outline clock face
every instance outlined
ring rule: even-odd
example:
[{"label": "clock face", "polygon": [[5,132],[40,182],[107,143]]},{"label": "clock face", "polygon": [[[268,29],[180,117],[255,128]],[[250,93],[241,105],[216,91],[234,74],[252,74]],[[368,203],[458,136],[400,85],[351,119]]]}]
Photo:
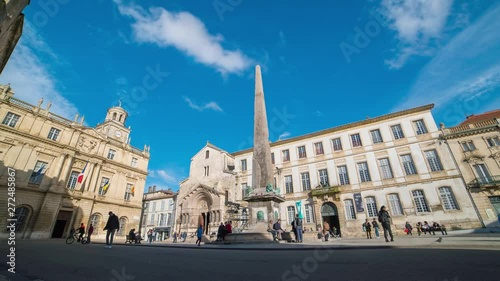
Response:
[{"label": "clock face", "polygon": [[121,133],[120,131],[116,131],[115,134],[116,137],[119,138],[120,138],[122,134]]}]

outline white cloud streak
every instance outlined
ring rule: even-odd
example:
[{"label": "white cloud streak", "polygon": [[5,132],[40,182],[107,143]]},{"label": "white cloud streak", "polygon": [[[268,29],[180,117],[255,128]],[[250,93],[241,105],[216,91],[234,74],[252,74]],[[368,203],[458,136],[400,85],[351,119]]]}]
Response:
[{"label": "white cloud streak", "polygon": [[201,112],[207,110],[211,110],[219,112],[221,112],[223,111],[221,107],[215,102],[212,101],[207,103],[203,105],[198,105],[189,98],[188,97],[184,97],[184,100],[187,102],[188,106],[192,108]]},{"label": "white cloud streak", "polygon": [[283,133],[279,135],[278,140],[283,140],[290,137],[291,135],[291,133],[289,132],[283,132]]},{"label": "white cloud streak", "polygon": [[227,50],[222,45],[224,38],[220,34],[214,35],[210,34],[203,22],[193,15],[187,12],[172,12],[160,7],[153,7],[146,11],[141,7],[133,4],[125,5],[119,0],[114,0],[123,16],[128,16],[134,20],[132,27],[135,40],[140,43],[152,43],[162,47],[174,47],[200,63],[214,68],[224,75],[231,73],[241,73],[252,65],[252,61],[239,50]]},{"label": "white cloud streak", "polygon": [[23,34],[0,78],[0,83],[5,84],[10,83],[12,88],[15,93],[15,97],[26,101],[35,105],[40,98],[44,98],[45,103],[52,102],[51,111],[66,118],[72,119],[79,110],[57,90],[58,86],[58,81],[51,73],[49,65],[43,62],[43,58],[51,61],[51,63],[56,64],[60,62],[58,57],[51,49],[28,21],[25,21]]},{"label": "white cloud streak", "polygon": [[442,107],[455,101],[481,97],[486,101],[487,95],[500,87],[500,38],[497,33],[500,28],[500,3],[492,7],[474,23],[454,37],[446,46],[442,48],[430,62],[423,68],[409,94],[406,100],[399,105],[396,110],[413,107],[431,102],[435,103],[437,108]]},{"label": "white cloud streak", "polygon": [[389,23],[389,27],[397,33],[396,37],[399,42],[395,58],[386,60],[386,64],[392,69],[398,69],[404,66],[407,61],[413,56],[431,56],[435,51],[431,41],[440,38],[442,32],[445,26],[454,0],[382,0],[382,13]]}]

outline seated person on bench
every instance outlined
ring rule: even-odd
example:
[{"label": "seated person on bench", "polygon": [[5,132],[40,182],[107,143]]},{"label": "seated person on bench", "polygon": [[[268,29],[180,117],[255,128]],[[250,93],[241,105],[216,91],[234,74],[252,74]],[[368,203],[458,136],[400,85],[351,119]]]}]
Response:
[{"label": "seated person on bench", "polygon": [[129,241],[136,241],[135,229],[131,229],[128,236],[129,236]]},{"label": "seated person on bench", "polygon": [[278,239],[282,240],[282,233],[286,231],[281,228],[281,219],[278,219],[276,223],[273,226],[273,228],[276,232]]},{"label": "seated person on bench", "polygon": [[138,231],[135,235],[135,243],[139,243],[140,244],[142,239],[140,231],[139,233]]}]

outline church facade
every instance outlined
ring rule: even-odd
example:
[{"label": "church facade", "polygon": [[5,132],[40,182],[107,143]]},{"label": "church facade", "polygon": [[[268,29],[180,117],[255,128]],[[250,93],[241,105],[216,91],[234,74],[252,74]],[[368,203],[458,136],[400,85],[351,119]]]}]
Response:
[{"label": "church facade", "polygon": [[[33,105],[15,98],[11,86],[0,86],[0,188],[6,195],[9,181],[15,181],[15,213],[17,238],[37,239],[66,237],[72,227],[78,227],[82,222],[86,226],[92,222],[94,229],[94,235],[101,236],[110,210],[120,218],[120,229],[117,235],[126,235],[128,230],[139,225],[142,205],[142,198],[150,155],[148,146],[141,150],[130,145],[130,128],[125,127],[127,112],[119,106],[110,108],[103,123],[94,127],[84,126],[84,117],[76,116],[73,121],[57,115],[50,111],[51,102],[42,108],[43,100],[39,101],[38,105]],[[0,205],[7,206],[7,196],[1,195]],[[8,213],[4,212],[0,215],[1,220],[6,221]],[[2,231],[0,237],[7,237],[9,233]]]},{"label": "church facade", "polygon": [[[304,135],[271,143],[274,183],[285,200],[280,206],[279,216],[283,223],[283,227],[290,231],[292,218],[299,212],[303,215],[305,228],[310,231],[318,231],[325,220],[337,228],[344,237],[363,236],[362,225],[366,219],[373,221],[382,205],[386,206],[392,218],[393,231],[402,232],[407,221],[414,225],[418,222],[437,222],[445,225],[449,229],[467,229],[481,226],[480,220],[460,171],[447,146],[440,144],[440,131],[436,125],[431,112],[433,105],[426,105]],[[248,203],[242,200],[252,185],[252,149],[229,153],[208,143],[202,150],[192,158],[189,178],[181,183],[178,203],[177,228],[188,231],[194,231],[201,220],[206,226],[205,233],[216,232],[219,222],[230,221],[234,216],[231,211],[236,204],[244,208]],[[237,221],[232,223],[236,230],[242,225]]]}]

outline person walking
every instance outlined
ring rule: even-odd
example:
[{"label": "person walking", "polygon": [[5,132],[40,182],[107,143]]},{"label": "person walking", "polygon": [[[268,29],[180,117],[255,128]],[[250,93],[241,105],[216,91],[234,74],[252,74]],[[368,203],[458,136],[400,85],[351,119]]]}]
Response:
[{"label": "person walking", "polygon": [[302,220],[299,216],[299,214],[296,214],[296,217],[294,221],[293,220],[293,225],[295,229],[296,233],[296,240],[298,243],[302,243],[303,241],[303,224]]},{"label": "person walking", "polygon": [[199,226],[196,233],[197,235],[197,239],[196,244],[199,246],[202,246],[200,245],[201,243],[203,232],[203,230],[202,225],[199,225]]},{"label": "person walking", "polygon": [[387,211],[385,206],[382,206],[379,212],[378,217],[379,223],[380,221],[384,230],[384,235],[386,242],[389,242],[388,238],[388,234],[391,238],[390,242],[394,242],[394,239],[393,234],[391,229],[390,220],[390,216],[388,212]]},{"label": "person walking", "polygon": [[373,218],[372,225],[374,229],[375,235],[377,239],[380,238],[379,231],[379,225],[375,218]]},{"label": "person walking", "polygon": [[371,230],[372,225],[371,224],[368,220],[367,218],[364,224],[363,223],[363,228],[364,228],[366,233],[367,239],[372,239]]},{"label": "person walking", "polygon": [[109,214],[109,217],[105,227],[104,230],[107,230],[106,237],[106,244],[105,248],[112,248],[113,241],[115,233],[115,231],[119,229],[119,220],[117,216],[112,212],[110,210]]},{"label": "person walking", "polygon": [[90,244],[91,242],[91,235],[93,234],[94,228],[92,224],[90,224],[88,230],[87,243]]}]

